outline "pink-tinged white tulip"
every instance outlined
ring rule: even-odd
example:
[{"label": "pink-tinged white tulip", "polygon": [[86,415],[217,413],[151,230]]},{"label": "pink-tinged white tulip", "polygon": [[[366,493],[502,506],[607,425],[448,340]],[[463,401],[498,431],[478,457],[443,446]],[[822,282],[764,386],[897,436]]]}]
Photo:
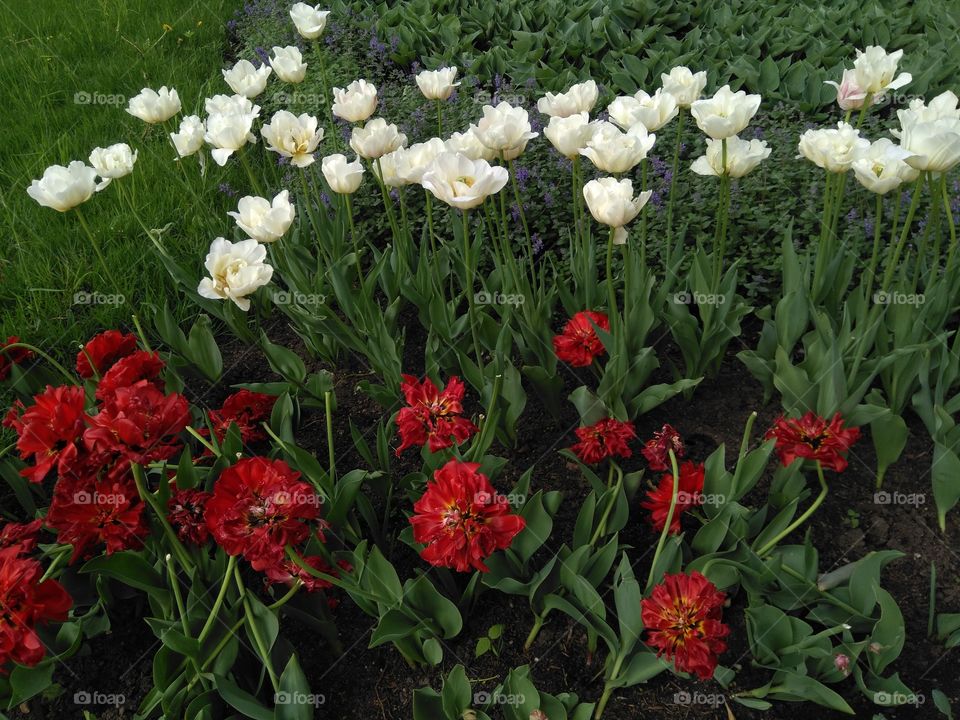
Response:
[{"label": "pink-tinged white tulip", "polygon": [[498,153],[494,150],[489,148],[480,141],[475,132],[475,126],[471,126],[465,133],[453,133],[450,138],[445,141],[445,149],[449,152],[462,154],[472,160],[484,159],[488,162],[498,158]]},{"label": "pink-tinged white tulip", "polygon": [[593,79],[574,85],[565,92],[559,94],[547,93],[544,97],[539,99],[537,105],[539,112],[552,117],[567,117],[584,112],[589,113],[595,105],[598,98],[598,88],[596,83]]},{"label": "pink-tinged white tulip", "polygon": [[713,97],[696,101],[691,104],[691,113],[702,132],[714,139],[724,139],[736,135],[746,128],[760,106],[762,96],[754,94],[749,95],[742,91],[732,92],[729,85],[724,85]]},{"label": "pink-tinged white tulip", "polygon": [[867,94],[865,90],[858,85],[855,70],[851,69],[844,69],[841,81],[838,85],[835,81],[826,81],[825,84],[834,86],[837,90],[837,102],[839,107],[843,110],[858,110],[862,108],[866,100]]},{"label": "pink-tinged white tulip", "polygon": [[466,210],[482,204],[486,198],[500,191],[509,180],[509,174],[506,168],[491,165],[483,159],[473,160],[461,154],[443,152],[434,160],[423,174],[422,185],[441,201],[457,209]]},{"label": "pink-tinged white tulip", "polygon": [[259,68],[255,67],[249,60],[239,60],[230,70],[222,70],[223,77],[234,93],[241,95],[249,99],[253,99],[265,90],[268,78],[272,71],[272,66],[264,65]]},{"label": "pink-tinged white tulip", "polygon": [[[902,128],[921,122],[932,122],[944,119],[960,119],[960,109],[958,109],[958,96],[951,91],[946,91],[935,97],[928,105],[922,98],[917,98],[911,101],[907,109],[898,110],[897,115]],[[900,137],[901,131],[894,130],[890,133],[896,137]]]},{"label": "pink-tinged white tulip", "polygon": [[81,204],[90,198],[96,190],[96,181],[97,171],[80,161],[73,161],[67,166],[54,165],[46,168],[41,179],[34,179],[27,189],[28,195],[41,205],[61,212],[65,212]]},{"label": "pink-tinged white tulip", "polygon": [[362,79],[351,82],[346,88],[333,88],[334,102],[332,108],[333,114],[342,119],[353,123],[366,121],[376,110],[377,102],[377,90],[375,86]]},{"label": "pink-tinged white tulip", "polygon": [[230,96],[219,95],[206,101],[206,106],[209,113],[206,123],[205,141],[213,147],[211,155],[216,163],[221,166],[225,165],[230,156],[248,143],[256,143],[256,138],[251,131],[253,122],[259,115],[260,107],[252,104],[250,100],[240,95]]},{"label": "pink-tinged white tulip", "polygon": [[289,14],[299,34],[306,39],[315,39],[321,36],[325,27],[330,12],[320,10],[320,5],[312,6],[302,2],[297,2],[291,7]]},{"label": "pink-tinged white tulip", "polygon": [[454,89],[461,84],[454,81],[457,74],[457,66],[441,68],[434,71],[423,70],[416,77],[416,82],[421,92],[427,100],[448,100],[453,93]]},{"label": "pink-tinged white tulip", "polygon": [[532,131],[526,110],[503,101],[495,107],[488,105],[483,106],[483,117],[472,129],[479,141],[495,152],[505,160],[515,159],[523,152],[529,140],[537,137],[538,133]]},{"label": "pink-tinged white tulip", "polygon": [[188,157],[198,152],[202,148],[204,141],[205,127],[203,122],[196,114],[182,118],[178,133],[171,133],[170,136],[179,157]]},{"label": "pink-tinged white tulip", "polygon": [[267,249],[253,238],[234,243],[220,237],[214,240],[205,259],[205,266],[210,276],[202,279],[198,287],[198,293],[205,298],[217,300],[231,300],[243,311],[249,310],[250,304],[249,296],[259,288],[269,283],[273,273],[273,268],[264,262],[267,254]]},{"label": "pink-tinged white tulip", "polygon": [[596,221],[614,229],[613,244],[625,244],[628,232],[623,228],[636,217],[652,195],[652,191],[644,191],[634,198],[632,181],[625,179],[619,180],[609,177],[604,177],[588,182],[583,188],[583,194],[588,208]]},{"label": "pink-tinged white tulip", "polygon": [[400,132],[395,124],[389,124],[382,118],[374,118],[361,127],[355,127],[352,132],[350,143],[351,148],[360,156],[369,160],[374,160],[407,145],[407,136]]},{"label": "pink-tinged white tulip", "polygon": [[133,150],[125,143],[118,143],[104,148],[98,147],[93,150],[89,157],[90,164],[93,166],[101,180],[96,189],[100,191],[109,185],[111,181],[128,175],[132,172],[139,153]]},{"label": "pink-tinged white tulip", "polygon": [[857,57],[854,63],[854,72],[856,85],[871,96],[881,95],[887,91],[903,87],[912,80],[911,73],[904,73],[897,75],[898,64],[903,55],[903,50],[898,50],[892,53],[888,53],[882,48],[878,46],[869,46],[863,51],[857,50]]},{"label": "pink-tinged white tulip", "polygon": [[234,218],[238,227],[251,238],[263,243],[271,243],[280,239],[289,229],[295,218],[295,206],[289,201],[289,191],[283,190],[270,201],[264,198],[255,196],[246,196],[240,199],[237,212],[231,211],[226,214]]},{"label": "pink-tinged white tulip", "polygon": [[596,124],[589,122],[589,114],[586,111],[565,117],[553,116],[544,130],[544,135],[561,154],[572,160],[587,146],[597,128]]},{"label": "pink-tinged white tulip", "polygon": [[701,71],[694,73],[686,66],[678,66],[671,69],[670,73],[661,75],[662,90],[674,97],[679,107],[688,108],[699,99],[707,82],[706,71]]},{"label": "pink-tinged white tulip", "polygon": [[348,162],[346,157],[341,154],[333,154],[322,159],[321,166],[322,172],[327,182],[335,193],[342,194],[351,194],[357,191],[361,184],[364,171],[362,164],[357,157],[353,162]]},{"label": "pink-tinged white tulip", "polygon": [[261,128],[261,134],[267,144],[268,149],[290,159],[292,165],[303,169],[314,163],[314,153],[324,136],[324,128],[318,128],[318,119],[304,112],[299,117],[284,109],[273,115],[270,122]]},{"label": "pink-tinged white tulip", "polygon": [[907,126],[901,131],[900,145],[913,155],[905,160],[912,167],[918,170],[940,173],[948,172],[960,163],[960,119],[949,117],[927,122],[916,122]]},{"label": "pink-tinged white tulip", "polygon": [[279,79],[284,82],[295,84],[302,82],[305,78],[307,66],[303,61],[301,50],[294,46],[283,47],[275,46],[272,48],[273,54],[269,59],[270,64]]},{"label": "pink-tinged white tulip", "polygon": [[882,195],[894,190],[904,183],[915,181],[919,175],[919,171],[911,167],[906,161],[913,154],[886,138],[882,138],[874,142],[854,160],[851,166],[856,178],[861,185],[871,192]]},{"label": "pink-tinged white tulip", "polygon": [[178,94],[175,89],[162,86],[158,92],[146,87],[140,93],[129,100],[126,112],[150,124],[158,124],[166,121],[181,111],[181,104]]},{"label": "pink-tinged white tulip", "polygon": [[677,102],[673,95],[658,89],[652,96],[640,89],[634,96],[618,96],[607,108],[611,121],[618,125],[626,131],[638,123],[643,125],[648,132],[655,132],[672,120],[679,112]]},{"label": "pink-tinged white tulip", "polygon": [[860,136],[859,130],[844,122],[839,122],[836,128],[810,129],[802,134],[798,145],[799,157],[803,157],[829,172],[844,173],[849,170],[853,161],[867,151],[871,143]]},{"label": "pink-tinged white tulip", "polygon": [[725,174],[734,178],[740,178],[750,173],[765,159],[770,156],[771,150],[764,141],[756,139],[748,141],[735,136],[726,139],[726,164],[724,168],[723,153],[723,140],[708,139],[706,153],[695,160],[691,165],[691,170],[698,175],[707,176],[721,176]]},{"label": "pink-tinged white tulip", "polygon": [[580,154],[590,159],[595,167],[604,172],[620,174],[629,171],[646,158],[648,153],[655,143],[656,136],[648,133],[642,125],[636,125],[626,132],[623,132],[610,122],[597,122],[592,136],[584,149],[580,150]]}]

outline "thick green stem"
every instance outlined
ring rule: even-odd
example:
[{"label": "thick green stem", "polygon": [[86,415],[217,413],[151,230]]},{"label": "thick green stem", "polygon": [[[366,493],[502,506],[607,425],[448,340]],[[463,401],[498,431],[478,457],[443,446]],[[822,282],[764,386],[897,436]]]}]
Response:
[{"label": "thick green stem", "polygon": [[605,508],[598,525],[590,541],[590,545],[593,545],[606,534],[606,526],[612,511],[616,504],[623,481],[623,472],[616,463],[611,462],[610,473],[610,480],[616,472],[617,480],[614,486],[610,488],[608,479],[608,488],[612,489],[609,500]]},{"label": "thick green stem", "polygon": [[624,654],[618,654],[613,668],[610,677],[606,679],[604,690],[602,695],[598,703],[594,716],[594,720],[600,720],[614,689],[613,684],[617,678],[625,660]]},{"label": "thick green stem", "polygon": [[865,297],[866,302],[869,303],[872,298],[872,291],[879,258],[881,227],[883,211],[883,196],[877,193],[875,207],[875,215],[874,220],[875,224],[873,245],[871,258],[867,273]]},{"label": "thick green stem", "polygon": [[911,201],[901,232],[900,238],[894,250],[893,256],[888,260],[888,264],[885,271],[881,288],[882,292],[886,293],[889,289],[891,283],[910,230],[913,218],[917,209],[922,192],[923,174],[918,177],[913,189]]},{"label": "thick green stem", "polygon": [[670,506],[655,551],[647,581],[646,589],[649,591],[653,586],[659,558],[665,545],[667,538],[671,531],[671,527],[677,504],[679,495],[679,473],[677,460],[674,452],[671,448],[669,452],[673,477],[672,493]]},{"label": "thick green stem", "polygon": [[535,615],[535,619],[534,624],[524,643],[524,650],[525,652],[529,651],[539,632],[542,628],[544,624],[546,616],[546,612],[542,615]]},{"label": "thick green stem", "polygon": [[808,509],[798,518],[782,531],[774,538],[757,551],[757,556],[762,556],[770,552],[779,542],[805,523],[819,507],[823,502],[828,492],[828,487],[825,480],[821,463],[817,460],[817,471],[821,489],[820,493]]},{"label": "thick green stem", "polygon": [[364,278],[360,258],[360,250],[354,221],[351,195],[348,193],[343,196],[345,201],[346,210],[351,237],[355,258],[355,264],[361,288],[363,288],[364,282]]},{"label": "thick green stem", "polygon": [[198,637],[198,641],[201,646],[207,638],[215,625],[219,612],[223,605],[230,582],[232,578],[237,561],[236,556],[229,556],[226,568],[219,591],[208,617]]},{"label": "thick green stem", "polygon": [[143,470],[138,464],[132,464],[131,469],[135,482],[136,487],[141,498],[152,509],[160,524],[173,552],[184,571],[190,574],[194,570],[194,565],[185,549],[169,522],[164,508],[160,507],[159,503],[155,495],[146,488]]},{"label": "thick green stem", "polygon": [[43,358],[57,369],[67,381],[71,385],[76,383],[76,378],[61,364],[51,356],[37,347],[31,344],[22,342],[15,342],[4,346],[0,346],[0,355],[7,354],[16,349],[25,349]]},{"label": "thick green stem", "polygon": [[948,273],[952,268],[953,259],[957,243],[957,238],[956,227],[947,187],[947,173],[941,174],[941,193],[944,210],[947,220],[950,238],[950,247],[948,253],[946,268]]},{"label": "thick green stem", "polygon": [[608,238],[606,260],[607,287],[608,291],[608,311],[612,323],[618,312],[618,308],[613,277],[612,265],[614,238],[616,229],[611,226]]},{"label": "thick green stem", "polygon": [[677,175],[679,170],[679,159],[684,125],[686,115],[681,107],[678,114],[678,119],[672,166],[671,183],[668,202],[666,226],[667,242],[667,246],[665,262],[665,270],[669,267],[669,260],[672,254],[673,238],[672,232],[673,226],[674,207],[676,192],[678,181]]},{"label": "thick green stem", "polygon": [[442,100],[438,97],[435,102],[436,102],[437,120],[438,137],[443,138],[442,121]]},{"label": "thick green stem", "polygon": [[475,355],[476,365],[482,370],[482,359],[478,331],[476,321],[475,300],[473,288],[474,284],[474,272],[473,261],[471,257],[471,245],[467,210],[462,210],[463,255],[465,275],[465,286],[468,304],[468,322],[470,326]]},{"label": "thick green stem", "polygon": [[325,391],[324,396],[325,413],[327,442],[328,446],[329,474],[330,482],[335,483],[336,474],[335,457],[335,453],[333,433],[332,395],[331,391]]}]

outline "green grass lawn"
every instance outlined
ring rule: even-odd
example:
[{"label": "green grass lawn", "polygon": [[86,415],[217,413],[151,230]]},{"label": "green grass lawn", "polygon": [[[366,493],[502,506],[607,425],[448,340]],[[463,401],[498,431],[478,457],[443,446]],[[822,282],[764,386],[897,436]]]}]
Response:
[{"label": "green grass lawn", "polygon": [[182,170],[192,171],[195,186],[199,176],[195,161],[183,168],[176,166],[173,148],[164,145],[161,128],[149,126],[126,113],[126,100],[145,87],[173,86],[179,91],[185,114],[199,111],[204,95],[227,91],[220,75],[226,43],[225,22],[240,4],[240,0],[91,0],[80,5],[73,0],[43,0],[35,3],[0,1],[2,42],[7,49],[0,57],[0,81],[4,84],[0,121],[5,131],[0,148],[0,202],[6,237],[0,247],[0,336],[14,335],[62,354],[99,329],[128,323],[141,304],[160,302],[169,295],[167,276],[133,214],[123,208],[117,187],[108,187],[81,207],[101,245],[118,287],[106,279],[74,212],[63,214],[36,204],[25,192],[32,178],[39,178],[48,165],[87,159],[92,148],[125,141],[140,152],[134,175],[121,180],[132,192],[144,222],[151,228],[172,224],[165,241],[177,255],[203,258],[212,236],[230,232],[224,212],[234,201],[218,193],[215,182],[209,179],[198,201],[186,192]]}]

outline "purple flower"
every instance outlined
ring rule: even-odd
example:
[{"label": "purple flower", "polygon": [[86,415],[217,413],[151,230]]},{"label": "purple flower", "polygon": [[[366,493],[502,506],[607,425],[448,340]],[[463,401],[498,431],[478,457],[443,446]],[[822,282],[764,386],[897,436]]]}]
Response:
[{"label": "purple flower", "polygon": [[531,238],[531,248],[534,255],[539,255],[543,251],[544,245],[543,241],[539,235],[540,234],[534,234]]},{"label": "purple flower", "polygon": [[265,64],[269,62],[269,55],[266,50],[262,47],[255,47],[255,52],[260,61],[261,64]]},{"label": "purple flower", "polygon": [[218,185],[218,190],[229,197],[235,196],[238,193],[230,187],[232,186],[225,182]]},{"label": "purple flower", "polygon": [[543,201],[545,206],[549,208],[554,206],[554,201],[553,194],[546,190],[543,194]]},{"label": "purple flower", "polygon": [[530,171],[525,166],[519,165],[515,165],[515,178],[521,190],[525,189],[526,184],[530,177]]}]

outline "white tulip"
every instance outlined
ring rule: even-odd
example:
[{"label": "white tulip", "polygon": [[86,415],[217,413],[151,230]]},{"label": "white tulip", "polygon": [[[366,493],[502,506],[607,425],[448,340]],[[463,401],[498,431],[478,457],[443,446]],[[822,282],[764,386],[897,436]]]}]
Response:
[{"label": "white tulip", "polygon": [[211,276],[202,279],[198,287],[198,293],[205,298],[217,300],[230,299],[243,311],[249,310],[250,304],[249,295],[270,282],[274,269],[264,262],[267,252],[265,247],[252,238],[235,243],[220,237],[214,240],[205,259],[205,267]]},{"label": "white tulip", "polygon": [[897,188],[905,182],[912,182],[918,178],[920,172],[912,167],[905,161],[913,155],[909,152],[885,137],[874,142],[854,160],[851,166],[856,178],[867,190],[881,195]]},{"label": "white tulip", "polygon": [[441,68],[435,71],[422,71],[416,77],[416,82],[421,92],[425,98],[433,100],[445,100],[449,99],[455,88],[461,84],[454,81],[457,73],[457,66]]},{"label": "white tulip", "polygon": [[375,177],[379,178],[387,187],[400,187],[408,184],[398,173],[398,166],[402,162],[402,158],[406,151],[404,148],[399,148],[391,152],[385,154],[379,158],[372,166],[372,171]]},{"label": "white tulip", "polygon": [[513,160],[522,153],[530,139],[537,137],[538,133],[532,132],[527,113],[523,108],[515,107],[504,101],[495,107],[488,105],[483,106],[484,117],[472,129],[476,136],[481,142],[506,160]]},{"label": "white tulip", "polygon": [[845,69],[842,76],[840,84],[838,84],[834,81],[825,81],[825,84],[832,85],[837,89],[837,102],[839,107],[843,110],[856,110],[861,109],[866,101],[867,94],[857,83],[856,72],[852,69]]},{"label": "white tulip", "polygon": [[215,109],[206,120],[205,141],[215,148],[210,153],[219,166],[225,165],[230,156],[249,142],[256,143],[256,138],[251,131],[253,122],[259,115],[260,107],[252,104],[250,100],[240,95],[230,97],[219,95],[212,99],[207,99],[207,110]]},{"label": "white tulip", "polygon": [[860,137],[859,130],[844,122],[839,122],[836,128],[812,129],[806,131],[802,134],[798,145],[799,157],[803,157],[829,172],[844,173],[849,169],[853,161],[868,149],[870,144],[868,140]]},{"label": "white tulip", "polygon": [[413,144],[402,153],[396,166],[397,176],[406,184],[420,184],[424,173],[431,163],[441,154],[447,150],[443,140],[435,137],[425,142]]},{"label": "white tulip", "polygon": [[191,115],[183,118],[180,125],[179,132],[169,134],[179,156],[184,157],[190,156],[199,151],[202,147],[204,142],[205,128],[202,120],[197,115]]},{"label": "white tulip", "polygon": [[234,92],[249,99],[253,99],[265,90],[268,78],[272,71],[272,67],[266,64],[257,69],[250,61],[244,59],[239,61],[229,70],[222,70],[223,78]]},{"label": "white tulip", "polygon": [[177,91],[163,86],[158,92],[145,87],[140,93],[129,100],[126,112],[150,124],[163,123],[181,111],[181,103]]},{"label": "white tulip", "polygon": [[753,171],[771,152],[765,141],[755,139],[748,141],[734,136],[726,139],[727,147],[726,167],[724,170],[723,153],[723,140],[708,139],[706,153],[691,164],[691,170],[697,174],[705,176],[721,176],[726,174],[734,178],[740,178]]},{"label": "white tulip", "polygon": [[297,2],[291,7],[289,14],[299,34],[306,39],[316,39],[323,33],[330,11],[320,11],[320,5],[312,6],[302,2]]},{"label": "white tulip", "polygon": [[34,179],[27,189],[28,195],[41,205],[64,213],[88,200],[95,192],[97,171],[80,161],[72,161],[67,167],[56,165],[46,168],[41,179]]},{"label": "white tulip", "polygon": [[362,79],[351,82],[346,88],[333,88],[334,102],[332,106],[333,114],[349,122],[364,122],[375,112],[377,104],[377,90],[375,86]]},{"label": "white tulip", "polygon": [[399,132],[396,125],[387,123],[383,118],[374,118],[361,127],[354,127],[350,141],[350,146],[360,156],[369,160],[376,159],[405,146],[407,141],[406,135]]},{"label": "white tulip", "polygon": [[463,154],[472,160],[483,159],[489,162],[499,157],[496,151],[486,146],[480,141],[475,132],[475,126],[471,126],[465,133],[453,133],[450,138],[445,141],[445,147],[448,152]]},{"label": "white tulip", "polygon": [[618,180],[609,176],[587,182],[583,189],[583,193],[587,206],[595,220],[614,229],[613,244],[625,244],[628,232],[623,228],[636,217],[652,195],[652,191],[646,191],[634,198],[632,181],[626,179]]},{"label": "white tulip", "polygon": [[261,127],[261,134],[267,144],[268,149],[290,159],[292,165],[302,168],[307,167],[315,162],[313,154],[324,136],[324,128],[318,128],[318,119],[306,113],[296,116],[287,110],[281,110],[272,115],[271,122]]},{"label": "white tulip", "polygon": [[509,174],[506,168],[491,165],[483,159],[473,160],[464,155],[445,152],[436,157],[424,173],[422,179],[422,185],[436,197],[451,206],[463,210],[475,207],[483,203],[486,198],[500,191],[509,180]]},{"label": "white tulip", "polygon": [[566,117],[552,116],[547,126],[544,130],[544,135],[561,154],[571,160],[577,157],[594,135],[597,125],[590,122],[588,113],[586,111]]},{"label": "white tulip", "polygon": [[678,66],[671,69],[670,74],[661,74],[662,90],[674,97],[679,107],[688,109],[695,101],[699,100],[707,81],[706,71],[702,71],[695,73],[685,66]]},{"label": "white tulip", "polygon": [[296,84],[302,82],[305,78],[307,66],[303,61],[301,50],[294,46],[281,47],[273,46],[273,56],[269,58],[270,64],[279,79],[284,82]]},{"label": "white tulip", "polygon": [[915,169],[937,173],[944,173],[950,171],[960,163],[960,119],[949,117],[929,122],[916,122],[905,127],[902,132],[900,141],[903,148],[911,153],[911,157],[906,158],[906,162]]},{"label": "white tulip", "polygon": [[[960,109],[958,109],[958,96],[951,91],[945,91],[930,101],[929,105],[921,98],[917,98],[911,101],[907,109],[898,110],[897,115],[902,129],[920,122],[931,122],[943,119],[960,119]],[[891,134],[899,138],[902,131],[892,130]]]},{"label": "white tulip", "polygon": [[676,117],[679,111],[676,99],[670,94],[658,89],[652,96],[641,90],[633,96],[619,96],[607,108],[610,119],[626,131],[638,123],[642,124],[650,133],[659,129]]},{"label": "white tulip", "polygon": [[691,113],[702,132],[715,139],[722,139],[736,135],[745,128],[757,111],[761,102],[761,95],[747,95],[744,91],[732,92],[729,85],[725,85],[711,98],[695,101],[691,106]]},{"label": "white tulip", "polygon": [[636,125],[625,133],[609,122],[597,122],[596,128],[585,149],[580,150],[580,154],[589,158],[596,168],[604,172],[619,174],[630,170],[646,158],[655,141],[656,136],[648,133],[642,125]]},{"label": "white tulip", "polygon": [[545,97],[538,99],[537,108],[541,113],[554,117],[566,117],[583,112],[588,112],[592,110],[598,98],[598,88],[596,82],[592,79],[573,86],[563,93],[559,94],[546,93]]},{"label": "white tulip", "polygon": [[346,157],[341,154],[333,154],[322,159],[321,168],[324,176],[333,191],[340,194],[353,194],[361,185],[364,168],[358,157],[352,162],[348,162]]},{"label": "white tulip", "polygon": [[237,212],[231,211],[226,214],[234,218],[238,227],[250,237],[260,242],[269,243],[277,241],[288,231],[295,218],[295,207],[289,200],[289,193],[286,189],[275,196],[272,202],[264,198],[255,196],[246,196],[240,199]]},{"label": "white tulip", "polygon": [[913,79],[909,73],[902,73],[896,77],[898,64],[903,55],[903,50],[898,50],[892,53],[888,53],[882,48],[878,46],[869,46],[863,51],[857,50],[857,57],[854,63],[854,74],[856,86],[874,98],[888,90],[897,89],[906,85]]},{"label": "white tulip", "polygon": [[98,147],[93,150],[89,157],[90,164],[96,169],[98,175],[103,181],[97,185],[97,191],[101,190],[108,186],[112,180],[131,174],[138,156],[138,152],[133,150],[125,143],[118,143],[105,148]]}]

